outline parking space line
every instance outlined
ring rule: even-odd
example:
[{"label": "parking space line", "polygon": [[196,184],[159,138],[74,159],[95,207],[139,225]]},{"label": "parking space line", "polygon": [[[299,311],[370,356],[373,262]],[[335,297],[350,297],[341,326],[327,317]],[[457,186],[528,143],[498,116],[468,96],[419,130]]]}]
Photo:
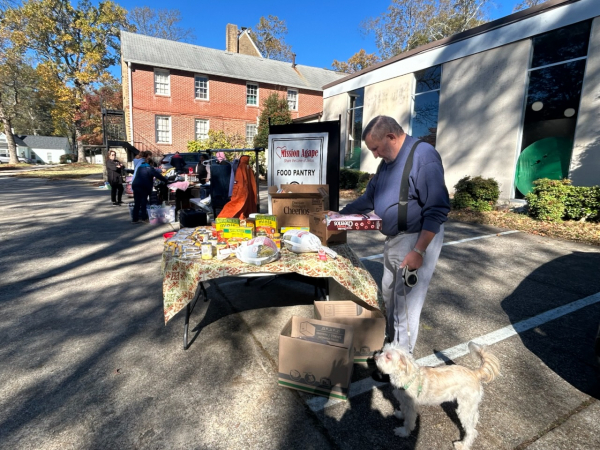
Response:
[{"label": "parking space line", "polygon": [[[454,245],[470,241],[488,238],[511,234],[519,232],[518,230],[511,230],[509,231],[503,232],[487,235],[477,236],[475,237],[462,239],[460,240],[443,243],[443,246]],[[379,254],[360,258],[361,261],[368,260],[378,259],[383,258],[383,254]]]},{"label": "parking space line", "polygon": [[[499,329],[495,331],[470,340],[483,345],[491,345],[544,324],[558,318],[583,308],[600,302],[600,292],[545,312],[533,317]],[[417,363],[424,366],[435,366],[468,354],[468,341],[453,347],[419,359]],[[377,382],[371,378],[367,378],[351,384],[349,399],[386,384],[382,382]],[[312,411],[318,412],[343,401],[341,400],[330,400],[326,398],[316,396],[305,401]]]}]

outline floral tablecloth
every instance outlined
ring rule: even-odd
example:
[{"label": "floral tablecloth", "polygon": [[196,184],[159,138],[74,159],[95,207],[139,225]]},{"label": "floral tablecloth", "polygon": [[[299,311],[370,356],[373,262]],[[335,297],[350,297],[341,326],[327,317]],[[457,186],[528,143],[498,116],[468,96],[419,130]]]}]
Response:
[{"label": "floral tablecloth", "polygon": [[252,273],[297,273],[301,275],[312,277],[331,277],[369,306],[376,309],[384,310],[380,293],[375,281],[362,264],[357,256],[347,244],[330,247],[339,254],[336,259],[328,258],[326,262],[319,260],[316,253],[296,254],[285,249],[281,250],[281,256],[278,260],[262,266],[256,266],[245,263],[239,260],[234,256],[224,260],[181,259],[175,256],[167,249],[163,252],[162,262],[163,284],[164,317],[166,323],[193,300],[200,282],[223,277],[240,275]]}]

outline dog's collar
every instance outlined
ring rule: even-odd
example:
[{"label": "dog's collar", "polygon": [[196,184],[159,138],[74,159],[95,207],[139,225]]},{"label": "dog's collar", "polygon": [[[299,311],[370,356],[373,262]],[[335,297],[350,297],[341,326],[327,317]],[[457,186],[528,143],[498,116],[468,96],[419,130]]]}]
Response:
[{"label": "dog's collar", "polygon": [[420,377],[420,369],[419,369],[413,378],[403,385],[403,390],[408,390],[412,383],[418,378],[419,378],[418,388],[417,393],[417,397],[419,396],[422,391],[422,385]]}]

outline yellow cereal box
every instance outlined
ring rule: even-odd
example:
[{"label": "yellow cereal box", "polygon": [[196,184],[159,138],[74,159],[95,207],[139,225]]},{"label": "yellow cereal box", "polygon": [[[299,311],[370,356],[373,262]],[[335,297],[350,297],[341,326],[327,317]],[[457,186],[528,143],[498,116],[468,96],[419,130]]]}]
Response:
[{"label": "yellow cereal box", "polygon": [[295,227],[291,226],[293,227],[282,227],[280,232],[282,236],[286,231],[293,230],[298,230],[310,232],[310,227]]},{"label": "yellow cereal box", "polygon": [[239,218],[216,218],[215,222],[215,226],[217,231],[223,230],[225,228],[229,228],[234,226],[239,227],[240,223],[240,222]]},{"label": "yellow cereal box", "polygon": [[255,220],[256,234],[260,231],[264,231],[268,237],[272,237],[275,232],[277,232],[277,217],[274,215],[264,215],[258,214],[255,216]]},{"label": "yellow cereal box", "polygon": [[252,240],[253,236],[253,227],[239,227],[231,226],[233,227],[223,228],[223,238],[228,239],[234,238],[241,239],[247,238]]}]

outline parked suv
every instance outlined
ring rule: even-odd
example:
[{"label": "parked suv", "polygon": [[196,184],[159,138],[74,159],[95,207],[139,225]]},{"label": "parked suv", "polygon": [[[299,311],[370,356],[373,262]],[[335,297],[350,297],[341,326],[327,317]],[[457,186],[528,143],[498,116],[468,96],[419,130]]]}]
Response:
[{"label": "parked suv", "polygon": [[[190,166],[195,170],[196,166],[200,160],[201,153],[197,152],[191,153],[179,153],[186,163],[186,171]],[[170,163],[171,159],[174,154],[166,154],[161,161],[160,169],[165,171],[173,167]]]}]

